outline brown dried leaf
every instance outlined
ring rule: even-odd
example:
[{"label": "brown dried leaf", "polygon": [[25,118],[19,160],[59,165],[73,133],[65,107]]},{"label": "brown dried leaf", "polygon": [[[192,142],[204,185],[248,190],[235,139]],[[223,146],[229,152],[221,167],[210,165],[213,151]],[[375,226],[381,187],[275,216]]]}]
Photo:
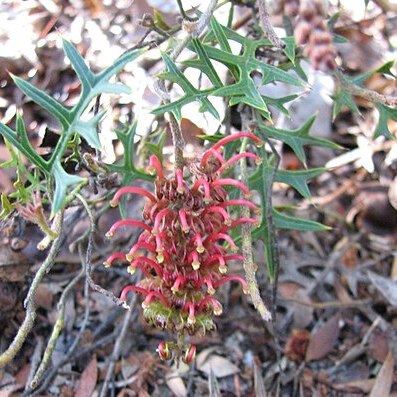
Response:
[{"label": "brown dried leaf", "polygon": [[368,271],[368,275],[371,281],[374,285],[389,303],[395,307],[397,307],[397,283],[390,280],[390,279],[380,276],[378,274]]},{"label": "brown dried leaf", "polygon": [[378,374],[374,385],[369,396],[372,397],[389,396],[390,391],[393,379],[394,365],[394,358],[393,351],[391,348]]},{"label": "brown dried leaf", "polygon": [[98,373],[96,356],[94,356],[88,365],[84,370],[78,383],[75,395],[74,397],[89,397],[93,394],[97,381]]},{"label": "brown dried leaf", "polygon": [[43,308],[49,311],[52,307],[53,299],[54,296],[52,292],[48,286],[44,284],[40,284],[37,289],[35,295],[34,300],[37,307]]},{"label": "brown dried leaf", "polygon": [[339,317],[340,316],[336,315],[332,317],[323,325],[311,334],[308,345],[306,353],[306,361],[316,360],[321,358],[325,356],[332,351],[333,347],[339,336]]},{"label": "brown dried leaf", "polygon": [[188,366],[185,364],[181,363],[181,364],[178,369],[175,366],[173,369],[167,376],[166,379],[166,383],[172,392],[176,397],[186,397],[187,391],[186,387],[182,378],[181,379],[181,374],[182,374],[188,371]]},{"label": "brown dried leaf", "polygon": [[197,368],[208,375],[210,375],[212,369],[215,377],[220,378],[232,375],[240,372],[239,368],[235,366],[235,365],[225,358],[221,356],[217,355],[211,355],[206,361],[201,364],[203,365],[197,365]]}]

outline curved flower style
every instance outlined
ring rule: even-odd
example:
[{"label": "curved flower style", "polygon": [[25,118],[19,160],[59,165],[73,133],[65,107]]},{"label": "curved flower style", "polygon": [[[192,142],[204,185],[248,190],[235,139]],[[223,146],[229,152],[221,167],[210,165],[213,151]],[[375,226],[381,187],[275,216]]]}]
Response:
[{"label": "curved flower style", "polygon": [[[227,160],[222,156],[222,146],[235,139],[249,138],[259,145],[261,141],[251,133],[242,132],[223,138],[204,153],[200,162],[192,162],[183,170],[178,168],[172,176],[166,178],[159,159],[153,155],[150,160],[150,171],[156,173],[154,194],[138,187],[124,187],[118,191],[111,202],[113,206],[117,205],[123,194],[138,194],[147,198],[143,213],[144,222],[136,220],[120,220],[112,226],[107,235],[111,236],[121,226],[132,226],[142,229],[139,238],[127,254],[119,253],[113,254],[104,264],[109,267],[114,260],[120,259],[130,262],[128,270],[131,274],[138,268],[142,270],[145,278],[137,284],[125,287],[121,294],[121,299],[125,300],[128,293],[132,291],[142,295],[144,299],[142,304],[144,318],[149,324],[176,333],[180,342],[186,332],[190,335],[202,335],[215,328],[212,317],[222,315],[222,304],[213,296],[219,286],[230,281],[238,281],[246,293],[249,289],[244,278],[238,275],[226,275],[229,261],[242,260],[242,256],[235,253],[238,248],[229,233],[230,229],[242,223],[257,224],[254,218],[240,218],[233,220],[228,210],[233,206],[246,206],[255,212],[259,209],[251,202],[245,199],[235,199],[229,200],[226,186],[235,186],[247,198],[250,192],[244,184],[231,178],[223,178],[222,174],[234,163],[244,157],[254,159],[257,164],[261,160],[252,153],[241,153]],[[174,351],[187,362],[192,362],[196,350],[195,346],[182,347],[173,342],[161,342],[157,350],[162,359],[171,359]]]}]

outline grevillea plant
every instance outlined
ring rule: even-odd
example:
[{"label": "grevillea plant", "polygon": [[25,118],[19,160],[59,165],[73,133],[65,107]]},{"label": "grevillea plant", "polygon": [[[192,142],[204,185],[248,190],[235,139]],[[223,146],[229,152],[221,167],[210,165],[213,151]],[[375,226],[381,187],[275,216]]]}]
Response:
[{"label": "grevillea plant", "polygon": [[[177,168],[171,176],[167,176],[158,158],[154,154],[150,159],[150,171],[156,174],[154,194],[139,187],[123,187],[116,194],[111,202],[113,206],[118,204],[122,195],[130,193],[144,196],[146,200],[143,212],[143,221],[128,219],[116,221],[107,234],[110,238],[118,228],[125,226],[139,227],[142,231],[137,241],[127,253],[115,253],[107,259],[104,266],[111,266],[115,260],[125,260],[129,262],[128,271],[133,274],[139,268],[145,277],[137,284],[125,286],[121,294],[121,299],[125,301],[128,293],[133,292],[142,295],[143,316],[149,324],[172,332],[177,335],[177,341],[161,342],[158,348],[161,359],[171,359],[173,355],[182,356],[185,362],[191,362],[195,354],[195,345],[184,346],[184,335],[202,335],[215,328],[213,317],[222,314],[222,305],[214,296],[218,287],[230,281],[235,281],[241,284],[244,292],[248,293],[248,285],[243,276],[228,273],[228,266],[231,261],[243,261],[243,256],[238,253],[238,248],[229,233],[235,227],[242,224],[257,224],[259,208],[249,200],[250,194],[248,187],[236,179],[224,177],[224,173],[242,158],[249,158],[260,164],[260,159],[256,154],[249,152],[242,152],[228,159],[223,156],[222,147],[232,140],[247,138],[261,146],[260,138],[250,133],[240,132],[221,139],[203,154],[201,160],[190,160],[185,167]],[[250,208],[251,217],[232,217],[230,207],[242,206]],[[230,199],[227,190],[228,185],[241,191],[244,198]]]}]

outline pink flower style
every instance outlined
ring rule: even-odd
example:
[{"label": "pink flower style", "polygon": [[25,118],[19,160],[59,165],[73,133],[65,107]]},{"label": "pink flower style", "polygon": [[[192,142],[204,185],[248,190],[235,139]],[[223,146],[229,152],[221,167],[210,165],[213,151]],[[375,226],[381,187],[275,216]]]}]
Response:
[{"label": "pink flower style", "polygon": [[[238,154],[227,160],[222,156],[222,147],[229,142],[237,139],[248,138],[260,146],[261,140],[251,133],[241,132],[221,139],[202,155],[201,161],[190,163],[182,169],[177,169],[172,176],[166,177],[159,159],[154,155],[150,157],[149,171],[156,175],[154,194],[137,187],[123,187],[115,195],[110,204],[115,207],[123,194],[139,194],[147,199],[143,212],[143,221],[135,220],[120,220],[111,227],[106,236],[111,237],[118,228],[124,226],[131,226],[142,229],[140,236],[128,253],[117,253],[110,256],[104,263],[108,268],[116,260],[129,261],[128,272],[133,273],[139,267],[145,278],[136,285],[125,286],[121,294],[121,299],[126,300],[127,294],[132,291],[143,296],[142,306],[144,318],[150,324],[177,334],[180,341],[186,333],[192,335],[202,335],[214,329],[213,315],[218,316],[222,314],[222,305],[214,296],[218,287],[230,281],[235,281],[241,284],[244,292],[249,290],[244,278],[239,275],[227,275],[229,261],[242,261],[243,257],[236,253],[238,248],[229,233],[232,228],[243,223],[257,224],[256,218],[239,218],[233,220],[229,211],[232,206],[246,206],[256,214],[260,209],[246,199],[251,195],[246,185],[232,178],[223,178],[222,174],[242,158],[251,158],[258,164],[261,160],[255,154],[247,152]],[[157,350],[162,359],[172,359],[174,352],[186,362],[190,362],[194,359],[196,348],[193,344],[182,348],[174,342],[162,342]],[[243,193],[244,199],[228,199],[226,186],[233,186]]]}]

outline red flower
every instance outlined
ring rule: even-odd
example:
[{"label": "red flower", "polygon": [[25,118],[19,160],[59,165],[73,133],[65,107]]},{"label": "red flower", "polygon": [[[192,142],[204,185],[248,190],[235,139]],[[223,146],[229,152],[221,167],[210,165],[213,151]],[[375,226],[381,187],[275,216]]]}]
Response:
[{"label": "red flower", "polygon": [[[261,145],[260,139],[250,133],[242,132],[222,139],[204,153],[199,163],[191,163],[183,169],[177,169],[172,177],[166,177],[160,162],[156,156],[151,156],[149,167],[151,172],[156,174],[154,194],[140,188],[126,187],[119,190],[111,202],[113,206],[117,205],[122,195],[127,193],[143,195],[147,198],[143,213],[144,222],[133,220],[120,220],[113,225],[107,235],[111,236],[120,226],[134,226],[143,229],[137,241],[126,255],[119,253],[112,255],[104,264],[109,267],[115,259],[127,260],[131,263],[128,268],[131,273],[137,268],[142,270],[145,278],[137,284],[125,287],[121,294],[121,299],[125,300],[130,291],[143,295],[143,315],[148,323],[176,333],[180,336],[202,334],[215,328],[212,317],[222,313],[222,306],[213,296],[220,285],[230,281],[238,281],[242,286],[245,293],[248,289],[246,282],[240,275],[225,275],[228,269],[228,261],[244,259],[241,255],[234,254],[230,255],[230,251],[235,252],[239,249],[229,234],[230,229],[242,223],[258,223],[254,218],[238,218],[233,220],[228,208],[234,206],[245,206],[257,212],[258,208],[250,201],[243,199],[228,200],[227,186],[234,186],[242,192],[245,197],[249,197],[249,189],[241,182],[231,178],[223,178],[222,174],[232,165],[242,158],[252,158],[257,164],[261,161],[255,154],[243,152],[227,160],[222,156],[222,146],[235,139],[248,138]],[[161,342],[158,348],[161,359],[170,359],[174,350],[181,357],[179,347],[173,342]],[[184,348],[184,360],[189,363],[193,360],[196,350],[195,346],[191,345]]]}]

